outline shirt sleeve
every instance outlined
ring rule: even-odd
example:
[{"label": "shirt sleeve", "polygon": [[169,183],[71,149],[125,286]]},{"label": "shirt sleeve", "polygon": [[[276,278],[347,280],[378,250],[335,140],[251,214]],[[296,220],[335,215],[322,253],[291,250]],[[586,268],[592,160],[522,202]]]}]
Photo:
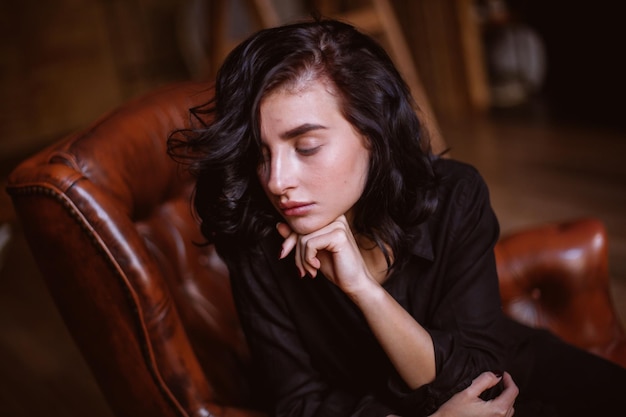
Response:
[{"label": "shirt sleeve", "polygon": [[315,369],[307,352],[302,343],[276,280],[275,264],[267,258],[267,262],[254,262],[250,260],[271,256],[266,254],[249,258],[239,258],[235,264],[228,261],[235,300],[243,330],[249,345],[260,383],[255,386],[256,396],[267,396],[272,407],[271,414],[278,417],[289,416],[307,417],[312,416],[325,416],[383,417],[395,412],[371,396],[359,396],[332,386],[332,381],[326,381]]},{"label": "shirt sleeve", "polygon": [[[434,381],[416,390],[410,390],[401,380],[392,378],[390,388],[402,404],[402,409],[414,415],[429,415],[452,396],[470,385],[473,379],[483,371],[503,370],[504,345],[501,341],[499,327],[503,322],[495,258],[493,250],[499,236],[499,227],[497,219],[490,205],[488,189],[482,178],[474,168],[467,168],[462,178],[453,182],[442,202],[435,229],[430,232],[440,234],[435,255],[437,273],[429,295],[437,300],[431,310],[427,322],[422,324],[431,335],[435,351],[436,377]],[[492,397],[500,393],[497,388],[491,392]]]}]

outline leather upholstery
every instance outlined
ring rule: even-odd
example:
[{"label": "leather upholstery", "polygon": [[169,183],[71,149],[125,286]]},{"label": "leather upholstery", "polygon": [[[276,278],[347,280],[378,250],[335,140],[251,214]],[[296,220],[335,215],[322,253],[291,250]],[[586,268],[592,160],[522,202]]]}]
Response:
[{"label": "leather upholstery", "polygon": [[548,328],[563,339],[575,345],[604,357],[626,367],[626,337],[611,297],[608,267],[608,242],[606,230],[602,222],[593,217],[537,226],[502,237],[496,247],[495,252],[501,292],[505,312],[517,320],[533,327]]},{"label": "leather upholstery", "polygon": [[238,326],[226,271],[211,247],[195,245],[203,240],[189,208],[192,180],[166,154],[165,141],[169,132],[188,123],[188,108],[206,102],[211,94],[206,85],[188,83],[164,89],[135,100],[105,116],[90,127],[44,150],[23,163],[12,173],[8,188],[27,240],[62,316],[114,411],[121,416],[234,415],[238,410],[221,408],[217,404],[244,405],[247,393],[245,370],[248,358],[244,338]]},{"label": "leather upholstery", "polygon": [[[213,91],[204,84],[184,83],[163,88],[125,104],[85,129],[54,144],[21,163],[11,174],[8,186],[23,231],[57,307],[114,412],[120,416],[246,416],[256,414],[248,409],[249,388],[247,384],[248,351],[235,314],[227,271],[211,246],[204,246],[190,207],[193,180],[167,156],[164,142],[171,131],[189,123],[188,108],[206,102]],[[528,231],[503,239],[496,251],[507,313],[522,321],[550,327],[572,342],[626,364],[623,332],[612,306],[608,291],[606,239],[600,223],[592,221]]]}]

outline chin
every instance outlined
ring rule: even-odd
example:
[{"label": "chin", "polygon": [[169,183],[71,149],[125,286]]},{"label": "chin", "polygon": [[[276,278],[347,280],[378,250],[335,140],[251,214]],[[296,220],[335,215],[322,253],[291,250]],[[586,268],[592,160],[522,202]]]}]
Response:
[{"label": "chin", "polygon": [[331,221],[324,222],[322,221],[312,221],[311,219],[299,218],[301,219],[295,218],[297,219],[288,220],[287,222],[293,231],[300,235],[306,235],[314,232],[328,225]]}]

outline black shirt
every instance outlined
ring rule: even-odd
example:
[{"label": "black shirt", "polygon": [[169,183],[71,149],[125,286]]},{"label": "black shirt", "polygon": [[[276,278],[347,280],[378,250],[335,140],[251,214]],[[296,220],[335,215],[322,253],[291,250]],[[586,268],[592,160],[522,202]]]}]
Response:
[{"label": "black shirt", "polygon": [[435,170],[441,178],[438,209],[422,226],[407,266],[391,275],[382,286],[431,334],[435,350],[436,378],[432,383],[412,391],[404,384],[373,335],[360,311],[340,289],[319,274],[317,278],[300,278],[292,255],[279,261],[279,252],[282,239],[277,234],[264,242],[262,253],[241,253],[225,259],[230,269],[234,295],[244,331],[264,382],[256,389],[270,396],[276,416],[340,416],[428,415],[455,393],[465,388],[483,371],[504,369],[506,352],[524,337],[524,332],[512,327],[502,312],[493,248],[499,236],[499,225],[490,203],[488,190],[480,174],[471,166],[454,160],[442,159],[435,163]]}]

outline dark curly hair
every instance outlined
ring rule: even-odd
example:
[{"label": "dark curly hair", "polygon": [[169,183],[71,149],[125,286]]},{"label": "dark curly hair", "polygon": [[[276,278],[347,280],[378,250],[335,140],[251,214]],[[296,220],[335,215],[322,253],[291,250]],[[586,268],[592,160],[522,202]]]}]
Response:
[{"label": "dark curly hair", "polygon": [[187,162],[197,181],[193,202],[195,210],[201,221],[201,231],[209,243],[214,243],[221,255],[247,247],[253,247],[272,232],[281,218],[264,194],[257,176],[257,168],[261,155],[259,124],[259,107],[263,98],[278,88],[297,85],[302,80],[320,79],[332,83],[338,94],[343,115],[369,142],[371,157],[365,190],[354,207],[353,232],[370,239],[382,248],[391,267],[391,257],[385,246],[391,248],[395,265],[403,263],[420,224],[435,210],[437,204],[436,177],[433,168],[434,159],[427,136],[416,114],[416,106],[408,88],[386,52],[378,43],[349,24],[330,19],[317,19],[259,31],[235,48],[227,57],[217,75],[214,98],[206,105],[192,110],[192,116],[209,121],[197,128],[176,131],[168,139],[168,151],[175,159]]}]

